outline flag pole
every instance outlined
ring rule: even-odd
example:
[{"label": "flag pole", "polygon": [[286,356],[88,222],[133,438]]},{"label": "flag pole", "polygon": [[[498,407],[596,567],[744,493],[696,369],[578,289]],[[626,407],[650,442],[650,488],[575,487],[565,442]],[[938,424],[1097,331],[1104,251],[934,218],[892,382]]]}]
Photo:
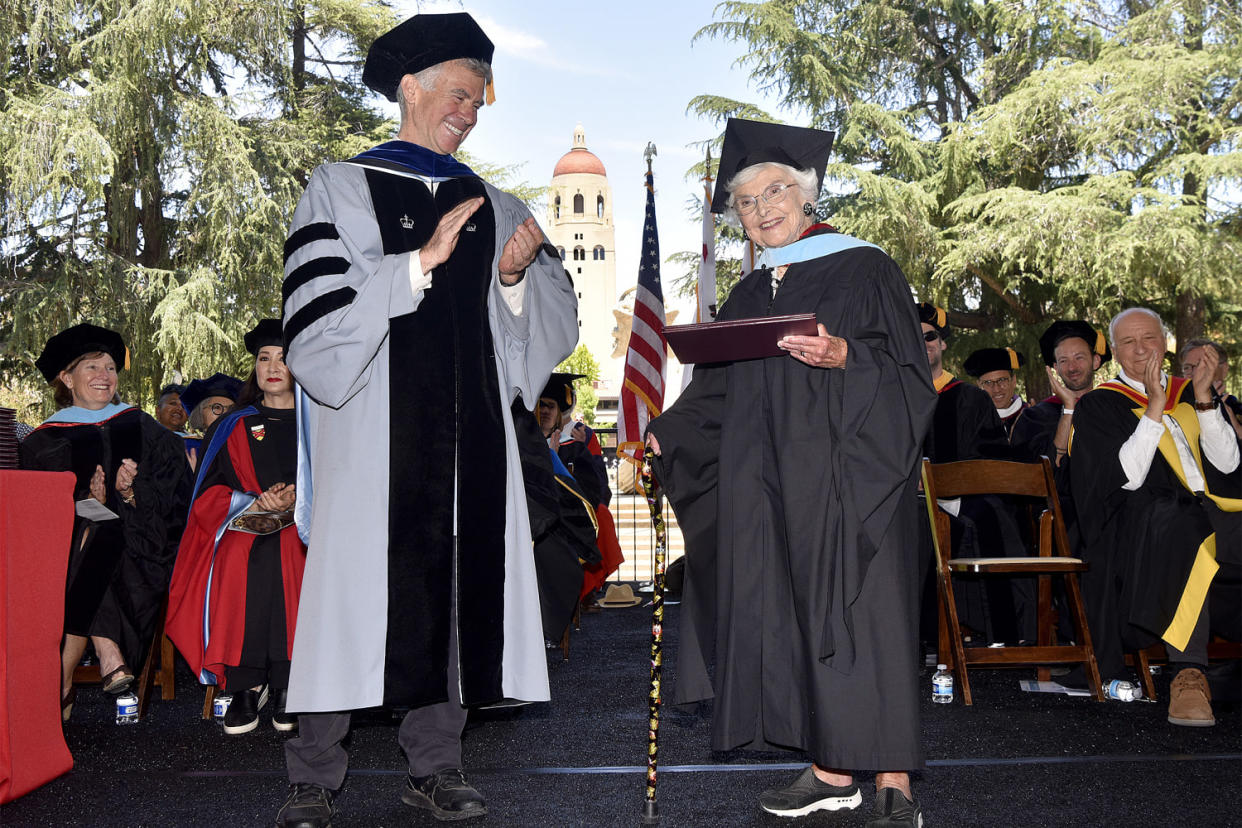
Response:
[{"label": "flag pole", "polygon": [[658,748],[658,734],[660,721],[665,580],[665,569],[667,548],[666,529],[662,514],[662,497],[652,472],[654,451],[645,447],[641,476],[642,488],[648,504],[655,533],[655,548],[650,665],[650,683],[648,695],[649,725],[647,743],[647,767],[645,781],[645,797],[641,820],[643,824],[657,824],[660,820],[656,796]]}]

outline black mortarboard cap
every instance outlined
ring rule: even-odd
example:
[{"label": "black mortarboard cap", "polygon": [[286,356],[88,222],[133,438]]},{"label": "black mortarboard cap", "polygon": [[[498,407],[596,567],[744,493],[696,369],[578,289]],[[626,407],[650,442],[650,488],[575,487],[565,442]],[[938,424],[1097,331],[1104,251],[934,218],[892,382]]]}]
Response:
[{"label": "black mortarboard cap", "polygon": [[1016,371],[1027,362],[1023,355],[1011,348],[988,348],[976,350],[968,356],[963,365],[965,372],[974,377],[979,377],[987,373],[995,371]]},{"label": "black mortarboard cap", "polygon": [[189,383],[181,394],[180,399],[187,412],[192,412],[205,399],[212,396],[224,396],[236,401],[243,384],[241,380],[223,373],[217,373],[206,379],[196,379]]},{"label": "black mortarboard cap", "polygon": [[129,367],[128,352],[120,333],[88,323],[82,323],[61,331],[50,338],[35,363],[37,368],[50,384],[73,360],[85,354],[100,352],[109,354],[115,362],[118,372]]},{"label": "black mortarboard cap", "polygon": [[585,377],[587,375],[570,373],[553,373],[550,377],[548,382],[540,394],[540,398],[548,398],[556,400],[559,408],[562,412],[571,410],[575,397],[573,386],[574,381]]},{"label": "black mortarboard cap", "polygon": [[780,163],[802,170],[814,170],[821,185],[835,133],[817,129],[731,118],[727,123],[710,211],[717,213],[724,212],[728,198],[726,186],[743,168],[762,163]]},{"label": "black mortarboard cap", "polygon": [[419,14],[409,18],[375,40],[368,52],[362,75],[364,84],[393,102],[397,100],[397,89],[402,77],[450,60],[473,58],[491,64],[494,48],[493,43],[467,12],[440,14]]},{"label": "black mortarboard cap", "polygon": [[920,322],[928,324],[935,328],[940,337],[947,342],[950,337],[950,331],[947,320],[947,313],[943,308],[927,303],[917,303],[917,309]]},{"label": "black mortarboard cap", "polygon": [[281,320],[275,319],[261,319],[255,327],[244,335],[244,342],[246,350],[253,355],[257,356],[259,349],[263,347],[272,345],[284,347],[283,334]]},{"label": "black mortarboard cap", "polygon": [[1057,320],[1041,336],[1039,342],[1041,355],[1046,365],[1054,366],[1056,362],[1055,347],[1065,339],[1075,337],[1083,339],[1093,353],[1101,357],[1101,365],[1111,360],[1111,352],[1107,340],[1102,331],[1098,331],[1087,322],[1080,320]]}]

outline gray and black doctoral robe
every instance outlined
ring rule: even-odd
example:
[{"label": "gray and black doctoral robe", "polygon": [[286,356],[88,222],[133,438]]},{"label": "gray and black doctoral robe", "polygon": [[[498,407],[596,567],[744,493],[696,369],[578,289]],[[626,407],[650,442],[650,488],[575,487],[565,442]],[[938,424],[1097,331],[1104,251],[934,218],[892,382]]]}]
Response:
[{"label": "gray and black doctoral robe", "polygon": [[[537,701],[550,698],[527,510],[510,406],[519,394],[528,407],[538,396],[554,366],[572,351],[577,338],[576,297],[560,259],[547,244],[526,272],[519,313],[502,293],[497,266],[504,244],[530,213],[520,201],[472,176],[451,177],[434,185],[401,167],[354,161],[318,167],[298,206],[285,250],[284,319],[288,366],[312,401],[305,411],[313,492],[309,521],[309,547],[291,669],[288,710],[302,712],[347,710],[383,704],[413,707],[445,701],[451,590],[456,582],[461,702],[469,706],[507,698]],[[450,259],[434,270],[429,288],[412,290],[409,265],[446,210],[475,195],[486,200],[465,226]]]},{"label": "gray and black doctoral robe", "polygon": [[816,369],[787,356],[696,367],[692,382],[672,406],[648,426],[662,447],[655,470],[675,509],[687,543],[681,646],[675,669],[675,703],[715,697],[712,748],[800,748],[825,767],[892,770],[921,767],[917,646],[917,520],[917,462],[935,402],[918,322],[906,279],[884,252],[866,245],[790,265],[775,296],[770,298],[771,271],[761,267],[739,283],[721,309],[719,320],[814,311],[829,332],[849,342],[845,369]]}]

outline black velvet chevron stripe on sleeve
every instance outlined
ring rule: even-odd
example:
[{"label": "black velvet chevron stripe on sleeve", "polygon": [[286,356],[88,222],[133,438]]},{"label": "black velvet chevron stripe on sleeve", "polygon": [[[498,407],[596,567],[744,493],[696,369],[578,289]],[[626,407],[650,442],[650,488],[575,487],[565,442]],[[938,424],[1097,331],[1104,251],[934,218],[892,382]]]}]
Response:
[{"label": "black velvet chevron stripe on sleeve", "polygon": [[290,273],[284,280],[282,284],[282,302],[287,302],[289,298],[296,290],[319,276],[344,274],[349,268],[350,262],[342,257],[321,257],[309,261],[303,264]]},{"label": "black velvet chevron stripe on sleeve", "polygon": [[319,296],[309,302],[290,317],[284,327],[284,339],[286,343],[292,343],[302,331],[324,316],[351,303],[358,293],[351,287],[342,287]]},{"label": "black velvet chevron stripe on sleeve", "polygon": [[339,234],[335,225],[330,222],[316,222],[301,227],[288,238],[284,246],[284,259],[286,263],[292,254],[303,246],[313,241],[327,239],[332,240],[339,239]]}]

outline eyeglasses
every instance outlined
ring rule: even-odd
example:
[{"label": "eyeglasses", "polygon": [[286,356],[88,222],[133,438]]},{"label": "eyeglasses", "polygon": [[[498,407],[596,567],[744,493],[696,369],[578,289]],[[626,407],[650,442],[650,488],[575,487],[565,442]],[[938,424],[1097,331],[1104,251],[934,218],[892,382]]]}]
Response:
[{"label": "eyeglasses", "polygon": [[774,183],[766,188],[763,192],[756,196],[739,196],[734,199],[733,206],[738,215],[748,215],[754,212],[758,207],[758,199],[762,198],[764,202],[770,205],[779,203],[785,199],[788,191],[794,185],[783,183]]},{"label": "eyeglasses", "polygon": [[981,380],[979,385],[984,388],[1002,387],[1014,384],[1014,380],[1011,376],[994,380]]},{"label": "eyeglasses", "polygon": [[940,339],[940,334],[936,331],[932,330],[923,332],[923,337],[925,341],[929,343],[934,342]]},{"label": "eyeglasses", "polygon": [[217,402],[209,405],[208,408],[211,412],[213,414],[218,416],[222,414],[230,407],[229,405]]}]

